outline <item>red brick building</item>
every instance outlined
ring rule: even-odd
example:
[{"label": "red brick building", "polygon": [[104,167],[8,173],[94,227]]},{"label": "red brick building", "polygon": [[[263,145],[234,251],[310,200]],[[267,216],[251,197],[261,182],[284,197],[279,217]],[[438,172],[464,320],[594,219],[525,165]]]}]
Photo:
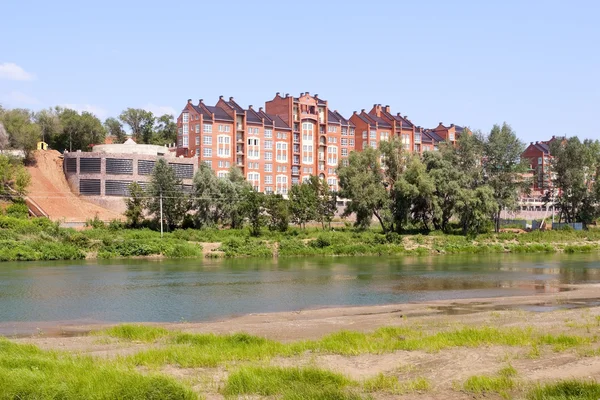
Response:
[{"label": "red brick building", "polygon": [[314,175],[326,180],[332,190],[338,190],[337,165],[346,165],[349,154],[353,151],[360,151],[368,146],[376,148],[381,140],[390,140],[394,135],[400,138],[406,151],[421,154],[425,151],[435,151],[440,142],[447,141],[453,143],[466,129],[453,125],[446,127],[441,124],[431,131],[414,125],[406,116],[392,114],[389,106],[374,105],[368,113],[363,110],[347,119],[336,110],[330,109],[327,101],[307,92],[298,97],[277,95],[256,111],[251,105],[246,110],[237,104],[231,96],[228,101],[221,96],[215,106],[208,106],[201,99],[196,105],[189,99],[177,120],[178,128],[177,155],[188,157],[197,155],[200,161],[210,166],[220,178],[225,176],[232,165],[239,167],[246,178],[259,191],[287,194],[291,186]]},{"label": "red brick building", "polygon": [[551,140],[538,142],[530,142],[530,145],[526,148],[521,157],[528,160],[529,164],[529,168],[533,176],[533,190],[538,191],[545,191],[552,187],[552,178],[550,170],[552,157],[550,151],[550,147],[551,143],[557,140],[565,140],[565,137],[560,137],[552,136]]}]

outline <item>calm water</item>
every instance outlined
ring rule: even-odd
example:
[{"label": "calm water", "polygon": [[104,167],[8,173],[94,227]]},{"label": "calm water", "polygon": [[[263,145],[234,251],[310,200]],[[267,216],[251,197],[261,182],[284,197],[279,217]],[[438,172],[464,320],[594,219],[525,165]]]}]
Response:
[{"label": "calm water", "polygon": [[141,261],[0,263],[0,322],[27,321],[113,322],[130,321],[196,321],[255,312],[286,311],[329,306],[368,305],[442,299],[520,295],[548,290],[551,284],[600,282],[600,262],[597,254],[565,256],[538,255],[520,256],[510,255],[415,258],[360,257],[352,258],[307,258],[276,260],[223,260]]}]

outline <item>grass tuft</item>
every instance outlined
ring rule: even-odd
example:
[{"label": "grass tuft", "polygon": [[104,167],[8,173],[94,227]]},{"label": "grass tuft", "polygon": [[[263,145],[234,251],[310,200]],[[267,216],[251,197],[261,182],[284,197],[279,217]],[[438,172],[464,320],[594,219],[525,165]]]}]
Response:
[{"label": "grass tuft", "polygon": [[568,380],[555,383],[542,385],[538,385],[529,392],[527,398],[531,400],[596,400],[600,398],[600,384],[593,381]]},{"label": "grass tuft", "polygon": [[500,370],[496,376],[489,376],[483,375],[473,376],[467,379],[463,386],[463,390],[477,394],[483,394],[491,392],[500,394],[502,397],[507,398],[509,397],[508,391],[515,389],[516,385],[515,379],[517,372],[511,365]]},{"label": "grass tuft", "polygon": [[356,386],[356,383],[341,375],[328,371],[310,367],[300,368],[265,367],[245,366],[230,374],[221,392],[227,396],[253,395],[268,396],[275,396],[285,399],[293,400],[300,399],[330,399],[349,400],[360,399],[360,396],[347,389],[352,386]]},{"label": "grass tuft", "polygon": [[109,328],[108,329],[96,332],[97,335],[104,335],[116,338],[133,341],[152,342],[158,339],[166,336],[170,334],[170,331],[164,328],[144,325],[135,325],[125,324]]},{"label": "grass tuft", "polygon": [[431,384],[426,378],[420,377],[412,380],[400,381],[396,376],[387,376],[381,373],[376,376],[368,379],[363,382],[364,391],[369,393],[378,392],[385,392],[393,394],[403,394],[421,391],[427,391],[431,389]]}]

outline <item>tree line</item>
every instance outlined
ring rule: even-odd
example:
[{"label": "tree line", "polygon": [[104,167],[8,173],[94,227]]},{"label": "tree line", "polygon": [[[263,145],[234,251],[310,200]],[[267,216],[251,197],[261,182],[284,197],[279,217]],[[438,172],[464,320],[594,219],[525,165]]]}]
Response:
[{"label": "tree line", "polygon": [[50,147],[59,151],[91,150],[92,145],[104,143],[106,136],[112,136],[118,144],[124,142],[128,136],[125,127],[129,128],[132,138],[139,143],[162,145],[173,143],[177,140],[177,126],[172,115],[166,114],[159,117],[154,116],[152,112],[141,109],[128,108],[121,113],[118,118],[109,117],[103,122],[92,113],[85,111],[79,112],[75,110],[58,106],[38,111],[18,108],[14,109],[6,109],[0,106],[0,149],[14,149],[23,150],[27,157],[36,149],[37,142],[42,141],[48,143]]}]

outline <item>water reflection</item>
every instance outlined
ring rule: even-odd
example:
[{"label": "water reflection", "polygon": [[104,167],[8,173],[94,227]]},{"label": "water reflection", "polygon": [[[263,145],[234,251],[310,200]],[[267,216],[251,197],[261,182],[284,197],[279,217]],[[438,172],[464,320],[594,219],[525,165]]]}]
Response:
[{"label": "water reflection", "polygon": [[578,255],[477,255],[413,258],[405,257],[340,257],[271,259],[205,260],[139,260],[87,262],[0,263],[0,321],[98,320],[103,321],[177,321],[182,319],[193,321],[246,313],[295,310],[312,307],[351,305],[366,305],[455,298],[504,296],[554,290],[557,283],[600,282],[600,269],[596,254]]}]

